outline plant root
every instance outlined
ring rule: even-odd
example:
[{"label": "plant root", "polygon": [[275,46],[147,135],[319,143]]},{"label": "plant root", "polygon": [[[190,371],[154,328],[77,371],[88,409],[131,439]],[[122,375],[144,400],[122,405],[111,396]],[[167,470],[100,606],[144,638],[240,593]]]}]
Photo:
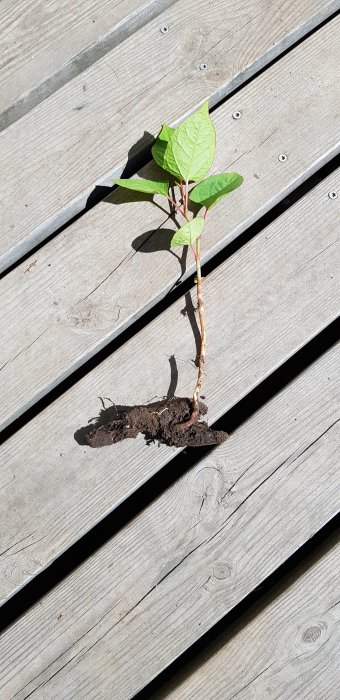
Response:
[{"label": "plant root", "polygon": [[[213,445],[224,442],[227,438],[227,432],[210,429],[205,421],[198,420],[193,423],[189,422],[192,415],[192,399],[186,398],[174,397],[172,398],[145,405],[129,406],[115,406],[115,418],[109,422],[95,425],[90,428],[86,435],[86,443],[90,446],[95,448],[114,444],[128,438],[136,438],[139,433],[143,434],[148,442],[157,441],[164,444],[177,447]],[[199,402],[199,416],[207,414],[207,408],[205,404]],[[188,422],[188,427],[183,429],[184,422]]]}]

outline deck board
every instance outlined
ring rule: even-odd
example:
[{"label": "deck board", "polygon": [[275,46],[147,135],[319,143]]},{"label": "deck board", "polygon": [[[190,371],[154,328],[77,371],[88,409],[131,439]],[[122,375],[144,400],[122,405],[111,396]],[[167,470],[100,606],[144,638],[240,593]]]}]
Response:
[{"label": "deck board", "polygon": [[[140,244],[154,230],[155,247],[165,248],[169,243],[169,233],[175,226],[164,211],[147,202],[132,202],[132,198],[118,190],[8,275],[2,282],[1,325],[2,329],[1,366],[2,395],[1,426],[5,427],[129,325],[172,288],[182,271],[177,258],[166,250],[155,251],[150,255],[135,251],[132,247]],[[340,97],[336,71],[340,22],[338,17],[300,45],[214,112],[218,147],[214,170],[237,169],[245,178],[244,186],[211,212],[203,249],[203,258],[207,259],[228,243],[340,150]],[[158,170],[150,165],[140,174],[157,178]],[[242,119],[236,122],[230,115],[237,109],[242,109]],[[194,270],[190,254],[184,278]],[[283,164],[277,160],[281,152],[287,153],[289,159]],[[324,59],[324,44],[329,50]]]},{"label": "deck board", "polygon": [[[190,395],[196,374],[191,358],[194,354],[194,339],[188,318],[181,313],[185,300],[180,299],[54,402],[3,444],[1,455],[1,521],[7,524],[1,535],[0,551],[9,550],[0,560],[1,599],[10,596],[155,473],[171,460],[176,451],[163,446],[147,446],[141,438],[96,451],[76,443],[72,434],[100,412],[99,396],[108,397],[117,403],[130,404],[149,401],[156,395],[166,395],[170,381],[169,356],[175,356],[178,369],[177,395]],[[322,182],[205,279],[205,294],[207,315],[208,351],[204,388],[209,408],[209,420],[213,422],[337,317],[339,292],[336,271],[339,265],[339,199],[329,200],[327,192],[340,187],[340,171],[336,171]]]},{"label": "deck board", "polygon": [[[125,700],[131,697],[255,588],[335,514],[339,505],[337,484],[340,443],[338,391],[339,387],[339,348],[335,346],[238,429],[227,441],[194,467],[89,559],[48,594],[3,634],[0,644],[0,668],[2,691],[6,696],[22,699],[33,693],[37,697],[97,698],[106,697]],[[328,612],[323,627],[323,643],[333,635],[332,649],[339,633],[335,631],[336,609]],[[300,620],[306,629],[313,622],[304,620],[309,592],[298,621],[294,616],[292,626]],[[311,647],[295,649],[299,637],[297,632],[290,645],[295,664],[297,651],[304,652]],[[271,662],[277,650],[273,643],[274,631],[267,631]],[[338,598],[329,585],[325,599],[332,606]],[[318,585],[327,585],[329,574],[320,577]],[[266,678],[275,683],[274,666]],[[248,675],[254,672],[254,663],[245,671]],[[304,662],[298,661],[300,672]],[[257,687],[264,688],[260,679]]]},{"label": "deck board", "polygon": [[186,676],[152,696],[156,700],[164,699],[186,700],[231,700],[236,696],[241,700],[263,700],[267,698],[271,700],[309,700],[316,698],[327,700],[338,700],[340,681],[340,667],[338,661],[340,641],[340,621],[339,586],[336,575],[340,568],[340,554],[339,535],[337,534],[323,547],[324,553],[309,558],[307,565],[301,566],[299,572],[280,585],[258,606],[229,629],[214,646],[198,659],[193,670],[192,666],[186,669]]},{"label": "deck board", "polygon": [[70,4],[59,3],[54,0],[18,0],[14,3],[10,0],[2,0],[0,7],[0,53],[1,57],[0,68],[0,131],[5,128],[90,65],[131,34],[173,3],[169,0],[105,0],[101,2],[97,0],[76,0]]},{"label": "deck board", "polygon": [[[0,138],[2,161],[2,193],[0,211],[2,222],[1,250],[2,267],[7,267],[83,209],[95,186],[111,184],[112,175],[120,175],[127,161],[127,155],[137,154],[151,144],[161,122],[166,121],[173,123],[208,97],[213,105],[336,10],[340,0],[305,0],[304,4],[289,0],[259,0],[251,6],[244,0],[235,5],[221,0],[210,3],[208,13],[205,0],[187,0],[186,4],[178,3],[141,29],[1,133]],[[163,23],[171,28],[166,35],[159,31]],[[208,70],[200,70],[201,61],[208,62]]]}]

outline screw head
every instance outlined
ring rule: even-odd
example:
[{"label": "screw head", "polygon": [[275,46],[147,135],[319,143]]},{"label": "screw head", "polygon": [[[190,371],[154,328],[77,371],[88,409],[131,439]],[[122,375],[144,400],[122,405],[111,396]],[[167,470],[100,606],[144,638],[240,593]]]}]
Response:
[{"label": "screw head", "polygon": [[163,26],[160,28],[160,32],[163,34],[164,34],[168,33],[169,29],[169,27],[167,26]]},{"label": "screw head", "polygon": [[208,67],[207,63],[201,63],[200,66],[200,70],[207,70],[208,68]]},{"label": "screw head", "polygon": [[232,118],[235,120],[236,120],[240,119],[242,115],[241,111],[236,111],[232,114]]},{"label": "screw head", "polygon": [[288,157],[286,154],[280,154],[278,158],[278,159],[280,162],[284,162],[287,161]]},{"label": "screw head", "polygon": [[338,197],[338,193],[335,191],[330,191],[328,194],[329,199],[334,199]]}]

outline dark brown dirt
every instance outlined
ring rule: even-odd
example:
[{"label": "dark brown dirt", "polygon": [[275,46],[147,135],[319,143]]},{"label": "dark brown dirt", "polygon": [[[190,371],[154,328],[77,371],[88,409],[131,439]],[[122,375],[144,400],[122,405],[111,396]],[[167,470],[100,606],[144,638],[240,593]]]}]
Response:
[{"label": "dark brown dirt", "polygon": [[[190,399],[186,398],[173,397],[173,398],[144,405],[134,406],[114,406],[114,419],[109,422],[93,426],[87,431],[85,437],[86,443],[92,447],[99,447],[116,443],[128,438],[136,438],[139,433],[143,434],[148,441],[157,441],[166,445],[179,447],[212,445],[224,442],[227,438],[227,432],[210,429],[205,421],[200,420],[186,429],[180,428],[179,425],[189,419],[192,409],[192,403]],[[200,407],[200,415],[206,415],[207,407],[201,402]]]}]

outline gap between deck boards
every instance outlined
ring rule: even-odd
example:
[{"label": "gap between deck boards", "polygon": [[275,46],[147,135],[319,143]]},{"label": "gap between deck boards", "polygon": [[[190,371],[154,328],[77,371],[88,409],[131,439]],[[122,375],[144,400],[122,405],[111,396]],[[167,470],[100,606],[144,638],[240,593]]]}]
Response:
[{"label": "gap between deck boards", "polygon": [[[121,19],[108,31],[74,55],[53,74],[46,78],[36,85],[17,97],[12,104],[0,113],[0,133],[26,114],[71,80],[103,57],[110,51],[128,38],[135,32],[140,29],[175,4],[179,0],[153,0],[147,4],[143,3],[139,10],[131,11],[129,15]],[[98,11],[102,11],[100,5]]]},{"label": "gap between deck boards", "polygon": [[[333,548],[339,541],[340,514],[333,518],[305,543],[257,587],[186,651],[171,664],[152,681],[134,696],[134,700],[162,700],[168,697],[169,691],[172,697],[176,697],[172,694],[181,687],[181,683],[185,682],[197,668],[209,658],[223,648],[225,637],[229,641],[234,632],[235,626],[239,629],[267,608],[268,604],[277,599],[283,590],[286,591],[303,577],[316,562],[323,558],[326,552]],[[209,674],[206,681],[209,683]]]}]

